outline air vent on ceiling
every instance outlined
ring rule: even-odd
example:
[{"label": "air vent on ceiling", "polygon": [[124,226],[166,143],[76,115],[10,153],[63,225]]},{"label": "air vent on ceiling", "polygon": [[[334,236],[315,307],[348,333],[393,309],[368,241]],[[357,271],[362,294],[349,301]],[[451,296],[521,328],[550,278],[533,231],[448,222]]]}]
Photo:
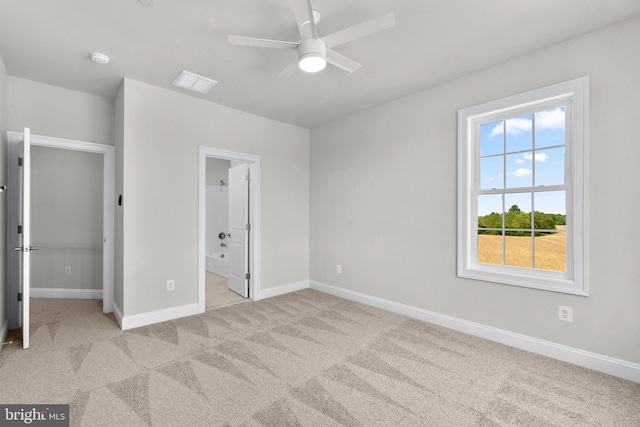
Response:
[{"label": "air vent on ceiling", "polygon": [[189,90],[204,94],[208,92],[217,82],[211,79],[206,78],[184,70],[177,76],[172,85],[179,87]]}]

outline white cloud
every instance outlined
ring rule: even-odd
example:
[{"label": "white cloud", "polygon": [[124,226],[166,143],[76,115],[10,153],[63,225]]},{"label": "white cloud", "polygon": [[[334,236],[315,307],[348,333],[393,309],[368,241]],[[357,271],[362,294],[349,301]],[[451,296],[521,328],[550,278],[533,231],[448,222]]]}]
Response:
[{"label": "white cloud", "polygon": [[[546,153],[542,152],[543,153],[536,153],[535,157],[535,161],[543,163],[546,163],[549,157]],[[525,154],[524,155],[524,159],[528,160],[532,160],[533,156],[531,153],[527,153]]]},{"label": "white cloud", "polygon": [[[530,132],[532,128],[532,120],[520,117],[518,118],[512,118],[506,120],[506,126],[507,134],[516,136],[521,135],[526,132]],[[501,123],[493,128],[490,137],[503,134],[503,127]]]},{"label": "white cloud", "polygon": [[[536,130],[540,131],[548,129],[563,129],[565,125],[565,112],[560,108],[542,111],[535,114],[536,126]],[[507,134],[517,136],[532,130],[532,120],[525,118],[519,117],[506,120],[506,124]],[[503,123],[501,122],[493,128],[491,132],[490,137],[503,134]]]},{"label": "white cloud", "polygon": [[537,130],[554,129],[563,129],[565,126],[565,112],[561,108],[557,108],[552,110],[547,110],[536,113],[535,117]]},{"label": "white cloud", "polygon": [[497,135],[499,135],[503,134],[503,125],[501,121],[500,124],[496,125],[492,130],[489,136],[492,138]]},{"label": "white cloud", "polygon": [[530,169],[523,168],[519,168],[513,172],[512,175],[517,177],[521,177],[530,175],[532,172],[532,170]]},{"label": "white cloud", "polygon": [[525,160],[523,159],[517,159],[514,161],[518,164],[522,164],[525,163]]},{"label": "white cloud", "polygon": [[487,177],[486,180],[488,182],[493,182],[494,180],[494,178],[492,177]]}]

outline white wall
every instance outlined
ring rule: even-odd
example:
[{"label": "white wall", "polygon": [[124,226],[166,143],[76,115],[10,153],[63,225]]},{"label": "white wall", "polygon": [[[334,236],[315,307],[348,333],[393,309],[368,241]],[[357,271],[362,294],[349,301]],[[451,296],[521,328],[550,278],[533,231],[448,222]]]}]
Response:
[{"label": "white wall", "polygon": [[206,186],[219,186],[222,179],[228,186],[228,171],[231,166],[231,161],[229,160],[213,158],[206,158]]},{"label": "white wall", "polygon": [[16,77],[9,76],[9,95],[8,100],[10,107],[8,125],[10,131],[22,132],[24,127],[29,127],[32,134],[113,145],[114,131],[114,100],[70,90]]},{"label": "white wall", "polygon": [[228,244],[228,239],[219,239],[219,233],[229,233],[229,218],[228,214],[229,204],[229,194],[227,186],[207,186],[205,195],[206,201],[206,215],[205,226],[206,230],[205,245],[206,254],[215,253],[228,253],[228,247],[222,247],[221,243]]},{"label": "white wall", "polygon": [[[640,364],[640,309],[640,252],[637,244],[640,228],[637,213],[640,209],[640,169],[637,164],[640,157],[638,105],[640,98],[640,48],[640,18],[519,58],[451,82],[313,129],[311,140],[311,279],[335,286],[623,360]],[[457,110],[462,108],[586,75],[591,78],[590,210],[590,297],[583,297],[456,278]],[[557,321],[558,304],[574,307],[574,323]],[[343,274],[336,274],[336,264],[342,264]]]},{"label": "white wall", "polygon": [[[256,155],[261,157],[261,210],[262,244],[261,281],[263,289],[309,279],[309,130],[262,118],[209,102],[125,78],[123,99],[124,123],[123,151],[124,161],[122,174],[125,205],[123,215],[123,314],[127,316],[195,303],[198,299],[198,146],[205,146]],[[176,291],[166,292],[166,279],[176,279]]]},{"label": "white wall", "polygon": [[[94,289],[103,289],[103,158],[101,154],[59,149],[47,147],[33,146],[31,150],[32,189],[31,196],[32,213],[31,217],[32,243],[40,249],[32,254],[31,275],[31,287],[36,288]],[[67,266],[71,268],[71,274],[67,275],[64,270]]]},{"label": "white wall", "polygon": [[[2,58],[0,55],[0,185],[5,185],[7,177],[7,169],[6,165],[7,151],[8,110],[8,75]],[[6,237],[6,197],[0,193],[0,243],[0,282],[0,330],[3,326],[7,318],[6,303]]]}]

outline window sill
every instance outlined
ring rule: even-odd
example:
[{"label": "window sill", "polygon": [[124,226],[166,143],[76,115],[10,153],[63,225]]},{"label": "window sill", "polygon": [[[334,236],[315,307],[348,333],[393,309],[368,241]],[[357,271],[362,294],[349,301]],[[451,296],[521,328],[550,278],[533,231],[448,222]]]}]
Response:
[{"label": "window sill", "polygon": [[477,267],[459,269],[458,273],[458,277],[477,280],[499,284],[511,285],[547,291],[583,296],[588,296],[588,292],[584,291],[583,284],[563,277],[564,273],[542,272],[535,274],[526,274],[526,270],[515,267],[511,268],[502,266],[499,266],[500,271],[496,271],[489,266],[475,266]]}]

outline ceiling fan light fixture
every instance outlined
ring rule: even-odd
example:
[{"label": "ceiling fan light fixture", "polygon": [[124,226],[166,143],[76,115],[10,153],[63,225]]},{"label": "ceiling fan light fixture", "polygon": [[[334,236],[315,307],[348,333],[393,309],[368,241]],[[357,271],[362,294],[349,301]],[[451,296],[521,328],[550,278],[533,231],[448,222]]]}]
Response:
[{"label": "ceiling fan light fixture", "polygon": [[301,70],[310,73],[314,73],[323,70],[326,66],[326,45],[321,39],[308,39],[301,41],[298,47],[299,59],[298,65]]},{"label": "ceiling fan light fixture", "polygon": [[309,73],[316,73],[324,69],[328,62],[332,65],[348,72],[352,73],[360,69],[362,65],[344,56],[332,49],[335,47],[386,29],[395,25],[394,13],[390,13],[335,32],[321,38],[318,34],[316,26],[321,17],[319,12],[312,8],[311,0],[306,0],[307,6],[305,11],[302,7],[302,0],[296,0],[293,6],[301,41],[297,42],[232,35],[227,36],[229,43],[233,45],[281,49],[297,49],[298,54],[297,60],[291,62],[277,77],[288,77],[294,73],[297,65],[300,70]]},{"label": "ceiling fan light fixture", "polygon": [[326,67],[326,61],[323,57],[313,54],[307,54],[300,58],[298,65],[301,70],[309,73],[313,73],[318,72],[322,70]]}]

